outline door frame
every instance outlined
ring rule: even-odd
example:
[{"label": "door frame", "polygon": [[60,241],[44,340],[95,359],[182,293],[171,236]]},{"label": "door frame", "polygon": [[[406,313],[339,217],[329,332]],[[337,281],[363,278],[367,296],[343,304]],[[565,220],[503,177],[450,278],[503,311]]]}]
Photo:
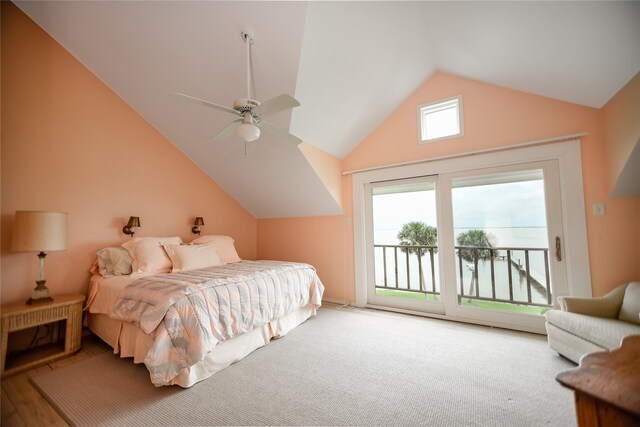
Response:
[{"label": "door frame", "polygon": [[[592,295],[586,229],[586,217],[583,188],[580,139],[570,141],[519,148],[496,152],[471,155],[457,158],[438,160],[354,173],[352,179],[355,278],[356,282],[356,307],[373,307],[394,310],[386,307],[373,306],[367,302],[367,261],[366,256],[367,244],[365,222],[365,185],[374,182],[409,178],[428,175],[436,175],[540,161],[557,160],[558,164],[560,197],[562,208],[562,220],[564,231],[564,252],[566,263],[567,285],[565,289],[567,295],[588,297]],[[475,320],[471,322],[509,328],[511,326],[490,321]],[[400,311],[429,316],[442,317],[442,315],[432,314],[400,309]],[[445,316],[454,320],[471,321],[467,319],[457,319],[452,316]],[[529,330],[527,327],[517,329]]]}]

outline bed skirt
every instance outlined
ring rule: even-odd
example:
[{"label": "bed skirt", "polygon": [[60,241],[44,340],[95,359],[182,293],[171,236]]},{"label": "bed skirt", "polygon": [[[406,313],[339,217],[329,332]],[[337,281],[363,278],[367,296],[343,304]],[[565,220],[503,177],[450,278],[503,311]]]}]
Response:
[{"label": "bed skirt", "polygon": [[[249,332],[219,343],[203,360],[192,366],[183,370],[172,380],[170,384],[187,388],[207,378],[246,356],[255,350],[268,344],[271,339],[283,336],[312,316],[316,314],[317,308],[310,304],[282,317]],[[120,357],[132,357],[135,363],[143,363],[146,355],[153,344],[153,338],[134,325],[115,320],[104,314],[97,314],[87,313],[86,322],[90,330],[113,348],[115,354],[120,354]]]}]

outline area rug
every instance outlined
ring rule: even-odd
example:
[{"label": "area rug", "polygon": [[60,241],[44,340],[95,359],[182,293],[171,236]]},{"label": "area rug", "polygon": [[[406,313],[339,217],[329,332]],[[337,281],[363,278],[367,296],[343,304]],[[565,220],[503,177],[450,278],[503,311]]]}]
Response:
[{"label": "area rug", "polygon": [[536,335],[382,312],[348,309],[321,309],[318,316],[309,320],[285,336],[256,351],[241,361],[188,389],[175,386],[158,388],[152,385],[145,367],[106,353],[33,378],[33,383],[71,425],[81,426],[216,425],[386,425],[483,426],[572,426],[576,424],[572,393],[555,382],[555,374],[575,365],[548,350],[545,337]]}]

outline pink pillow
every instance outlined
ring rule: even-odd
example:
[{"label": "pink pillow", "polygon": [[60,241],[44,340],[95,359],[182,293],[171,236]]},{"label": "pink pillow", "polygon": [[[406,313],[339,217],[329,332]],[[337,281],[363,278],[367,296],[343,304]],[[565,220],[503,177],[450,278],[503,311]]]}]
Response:
[{"label": "pink pillow", "polygon": [[193,245],[195,244],[212,243],[221,259],[224,263],[231,263],[240,262],[241,260],[236,251],[234,245],[234,241],[230,236],[216,235],[205,235],[194,240],[189,244]]},{"label": "pink pillow", "polygon": [[173,267],[171,272],[175,272],[192,270],[209,267],[217,266],[221,266],[225,264],[220,258],[215,248],[211,243],[196,245],[162,245],[172,262]]},{"label": "pink pillow", "polygon": [[132,269],[132,274],[141,273],[165,273],[171,271],[172,263],[166,252],[161,245],[164,244],[178,244],[183,243],[179,237],[135,237],[121,245],[129,254],[133,260]]}]

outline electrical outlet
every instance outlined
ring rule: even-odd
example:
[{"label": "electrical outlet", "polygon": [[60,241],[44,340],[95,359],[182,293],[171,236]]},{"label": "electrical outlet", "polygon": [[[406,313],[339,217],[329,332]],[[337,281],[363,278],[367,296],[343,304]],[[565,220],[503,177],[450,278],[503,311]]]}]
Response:
[{"label": "electrical outlet", "polygon": [[604,216],[605,214],[605,205],[602,203],[595,203],[594,205],[593,203],[592,209],[593,215],[598,216]]}]

